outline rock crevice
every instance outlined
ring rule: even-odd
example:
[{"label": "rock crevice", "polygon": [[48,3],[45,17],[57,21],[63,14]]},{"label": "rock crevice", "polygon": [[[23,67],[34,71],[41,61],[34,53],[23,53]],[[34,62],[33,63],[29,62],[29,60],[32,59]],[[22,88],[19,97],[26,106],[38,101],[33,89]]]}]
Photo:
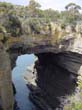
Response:
[{"label": "rock crevice", "polygon": [[[71,102],[71,98],[67,97],[69,96],[73,96],[72,95],[76,94],[77,97],[78,92],[76,91],[80,91],[77,88],[78,84],[77,86],[78,76],[82,73],[78,74],[78,70],[80,69],[82,61],[81,62],[82,56],[79,54],[78,54],[70,52],[66,52],[57,54],[51,53],[43,53],[37,54],[35,55],[39,58],[38,59],[35,63],[35,67],[37,72],[36,80],[37,86],[41,89],[41,93],[39,92],[37,95],[37,90],[34,90],[33,99],[32,97],[33,103],[34,101],[37,105],[37,99],[39,99],[40,102],[41,100],[41,98],[36,98],[41,96],[42,93],[43,99],[43,103],[45,99],[45,102],[49,105],[47,106],[51,107],[51,110],[56,110],[56,109],[60,110],[64,110],[64,106],[65,106],[69,103]],[[41,102],[39,106],[41,107],[42,102]],[[46,110],[44,109],[46,108],[42,109],[42,110]],[[34,97],[35,95],[37,97]],[[80,97],[79,95],[78,98]],[[43,104],[44,106],[44,103]]]}]

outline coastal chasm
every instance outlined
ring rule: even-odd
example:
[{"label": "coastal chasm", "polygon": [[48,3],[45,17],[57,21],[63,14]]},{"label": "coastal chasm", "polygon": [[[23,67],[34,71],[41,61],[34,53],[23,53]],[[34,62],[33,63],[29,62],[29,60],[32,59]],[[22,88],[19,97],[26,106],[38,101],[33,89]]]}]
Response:
[{"label": "coastal chasm", "polygon": [[[43,110],[72,110],[71,108],[67,108],[74,104],[81,102],[82,98],[82,93],[81,95],[82,87],[82,24],[77,23],[73,26],[69,24],[66,24],[63,29],[62,27],[62,23],[58,22],[41,23],[40,27],[39,32],[34,28],[34,24],[33,26],[28,24],[28,20],[24,18],[20,19],[19,16],[12,16],[10,13],[9,15],[5,14],[1,14],[0,19],[1,26],[0,29],[0,83],[0,92],[1,98],[3,103],[2,103],[4,110],[13,110],[14,98],[13,100],[12,82],[11,71],[14,67],[16,62],[17,57],[24,54],[35,54],[38,58],[38,59],[35,63],[34,69],[36,69],[36,78],[37,88],[30,84],[34,89],[33,88],[31,95],[30,93],[30,97],[34,103],[35,103]],[[37,21],[37,18],[33,19],[35,20],[36,19]]]},{"label": "coastal chasm", "polygon": [[[77,79],[78,75],[72,71],[75,69],[73,68],[77,67],[77,72],[80,68],[81,64],[82,63],[77,61],[81,61],[77,59],[80,58],[82,59],[81,55],[76,54],[69,52],[65,52],[67,53],[60,53],[56,54],[52,53],[47,53],[37,54],[38,58],[38,61],[36,61],[35,66],[37,73],[37,75],[36,82],[40,89],[41,89],[39,93],[38,94],[36,90],[33,95],[33,97],[35,93],[36,96],[34,100],[37,104],[36,98],[37,99],[36,97],[40,97],[37,95],[40,94],[41,99],[39,100],[40,102],[43,98],[43,104],[44,104],[47,103],[48,105],[47,107],[46,105],[43,110],[48,109],[48,107],[49,106],[50,108],[51,106],[51,110],[55,110],[56,109],[60,110],[64,110],[64,106],[66,106],[66,105],[71,103],[72,99],[68,97],[74,95],[76,95],[73,97],[77,97],[76,96],[77,93],[78,95],[79,91],[77,88]],[[43,94],[42,98],[41,96],[41,90]],[[77,98],[79,99],[80,95],[79,94]],[[61,61],[62,59],[63,61],[63,62]],[[45,103],[44,102],[45,100]],[[42,102],[41,103],[42,105]]]},{"label": "coastal chasm", "polygon": [[[20,38],[16,37],[17,38],[11,37],[8,38],[8,42],[5,42],[6,43],[1,42],[0,49],[1,63],[0,70],[3,70],[5,73],[3,77],[1,77],[1,81],[5,80],[9,81],[9,84],[6,88],[6,84],[4,90],[7,89],[5,90],[9,91],[4,94],[9,93],[10,95],[10,100],[8,97],[7,99],[9,103],[7,103],[7,105],[14,104],[10,102],[13,102],[12,94],[11,90],[13,90],[8,86],[11,86],[11,81],[10,83],[11,77],[11,73],[9,68],[13,68],[15,65],[16,60],[19,55],[28,54],[34,53],[38,58],[38,60],[35,64],[35,68],[37,72],[36,77],[36,81],[37,85],[40,89],[41,93],[36,93],[38,92],[35,90],[34,89],[31,95],[31,99],[34,101],[32,102],[38,103],[36,102],[38,101],[32,99],[36,99],[35,97],[37,97],[37,94],[39,94],[38,97],[40,96],[39,100],[43,97],[45,97],[45,102],[43,98],[41,103],[39,103],[40,107],[42,107],[43,110],[46,108],[46,110],[50,108],[51,110],[58,109],[63,110],[65,105],[67,106],[71,103],[71,99],[72,95],[74,95],[74,99],[77,99],[77,97],[79,101],[82,100],[78,97],[80,97],[81,89],[80,91],[77,87],[78,77],[82,75],[82,67],[81,69],[82,63],[82,37],[80,33],[66,33],[68,34],[61,39],[56,42],[55,43],[52,36],[43,37],[38,36],[37,38],[36,35],[33,35],[33,37],[21,36]],[[5,45],[9,42],[9,45],[7,46]],[[2,86],[4,86],[4,83],[2,83]],[[4,97],[3,100],[5,99],[7,97]],[[10,64],[7,63],[10,62]],[[55,38],[55,33],[54,36]],[[6,65],[6,69],[5,67]]]}]

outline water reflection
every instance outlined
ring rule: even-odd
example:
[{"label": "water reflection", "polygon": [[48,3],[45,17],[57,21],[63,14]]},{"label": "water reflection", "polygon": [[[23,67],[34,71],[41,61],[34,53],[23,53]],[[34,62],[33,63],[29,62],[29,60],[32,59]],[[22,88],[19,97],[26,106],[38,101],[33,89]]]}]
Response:
[{"label": "water reflection", "polygon": [[36,110],[35,106],[31,103],[28,97],[29,96],[29,92],[30,92],[28,88],[26,86],[25,82],[23,78],[23,76],[28,65],[30,65],[34,62],[35,56],[33,55],[21,55],[23,56],[19,56],[16,62],[16,66],[12,72],[13,79],[14,85],[15,83],[16,90],[17,92],[15,97],[19,108],[21,109],[19,110]]}]

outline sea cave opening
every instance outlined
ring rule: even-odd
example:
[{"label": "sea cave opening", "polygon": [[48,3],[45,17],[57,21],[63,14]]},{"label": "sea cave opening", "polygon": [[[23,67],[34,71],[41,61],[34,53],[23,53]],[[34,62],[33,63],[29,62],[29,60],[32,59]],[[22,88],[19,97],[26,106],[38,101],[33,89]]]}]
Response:
[{"label": "sea cave opening", "polygon": [[[12,72],[13,83],[14,83],[16,90],[15,99],[17,103],[17,109],[14,110],[46,110],[51,109],[49,110],[54,110],[57,108],[61,110],[63,110],[64,104],[66,104],[68,100],[67,97],[69,95],[73,95],[71,94],[75,93],[77,84],[76,85],[77,77],[77,76],[63,67],[63,62],[61,62],[61,60],[63,57],[63,55],[65,59],[66,58],[71,58],[67,56],[72,56],[71,53],[62,53],[58,54],[50,53],[39,53],[35,55],[33,54],[28,55],[28,54],[23,55],[19,56],[18,57],[16,61],[16,65]],[[30,80],[31,84],[33,80],[30,78],[34,77],[30,75],[34,75],[36,76],[35,81],[37,85],[37,90],[36,88],[32,88],[35,90],[31,92],[28,85],[28,88],[27,86]],[[68,60],[65,61],[69,61],[69,59]],[[65,64],[67,64],[66,62]],[[34,85],[34,82],[33,83]]]},{"label": "sea cave opening", "polygon": [[12,71],[12,79],[15,86],[16,92],[15,96],[16,104],[15,110],[36,110],[36,108],[33,104],[29,99],[29,95],[30,91],[27,86],[28,81],[24,79],[26,78],[23,77],[27,77],[27,78],[31,77],[30,74],[29,68],[30,69],[32,70],[33,68],[34,63],[36,58],[34,54],[30,54],[29,56],[29,54],[25,54],[25,55],[18,56],[17,60],[16,61],[16,65],[14,69]]}]

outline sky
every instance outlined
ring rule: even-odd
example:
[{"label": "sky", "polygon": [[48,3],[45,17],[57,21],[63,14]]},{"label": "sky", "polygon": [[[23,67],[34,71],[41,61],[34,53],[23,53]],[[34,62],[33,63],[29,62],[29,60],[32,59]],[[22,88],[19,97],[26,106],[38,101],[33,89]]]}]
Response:
[{"label": "sky", "polygon": [[[81,6],[82,6],[82,0],[35,0],[41,4],[43,10],[44,9],[51,8],[57,10],[64,10],[64,8],[68,3],[72,2],[77,4]],[[1,1],[11,2],[11,3],[19,5],[28,5],[29,1],[30,0],[0,0]]]}]

